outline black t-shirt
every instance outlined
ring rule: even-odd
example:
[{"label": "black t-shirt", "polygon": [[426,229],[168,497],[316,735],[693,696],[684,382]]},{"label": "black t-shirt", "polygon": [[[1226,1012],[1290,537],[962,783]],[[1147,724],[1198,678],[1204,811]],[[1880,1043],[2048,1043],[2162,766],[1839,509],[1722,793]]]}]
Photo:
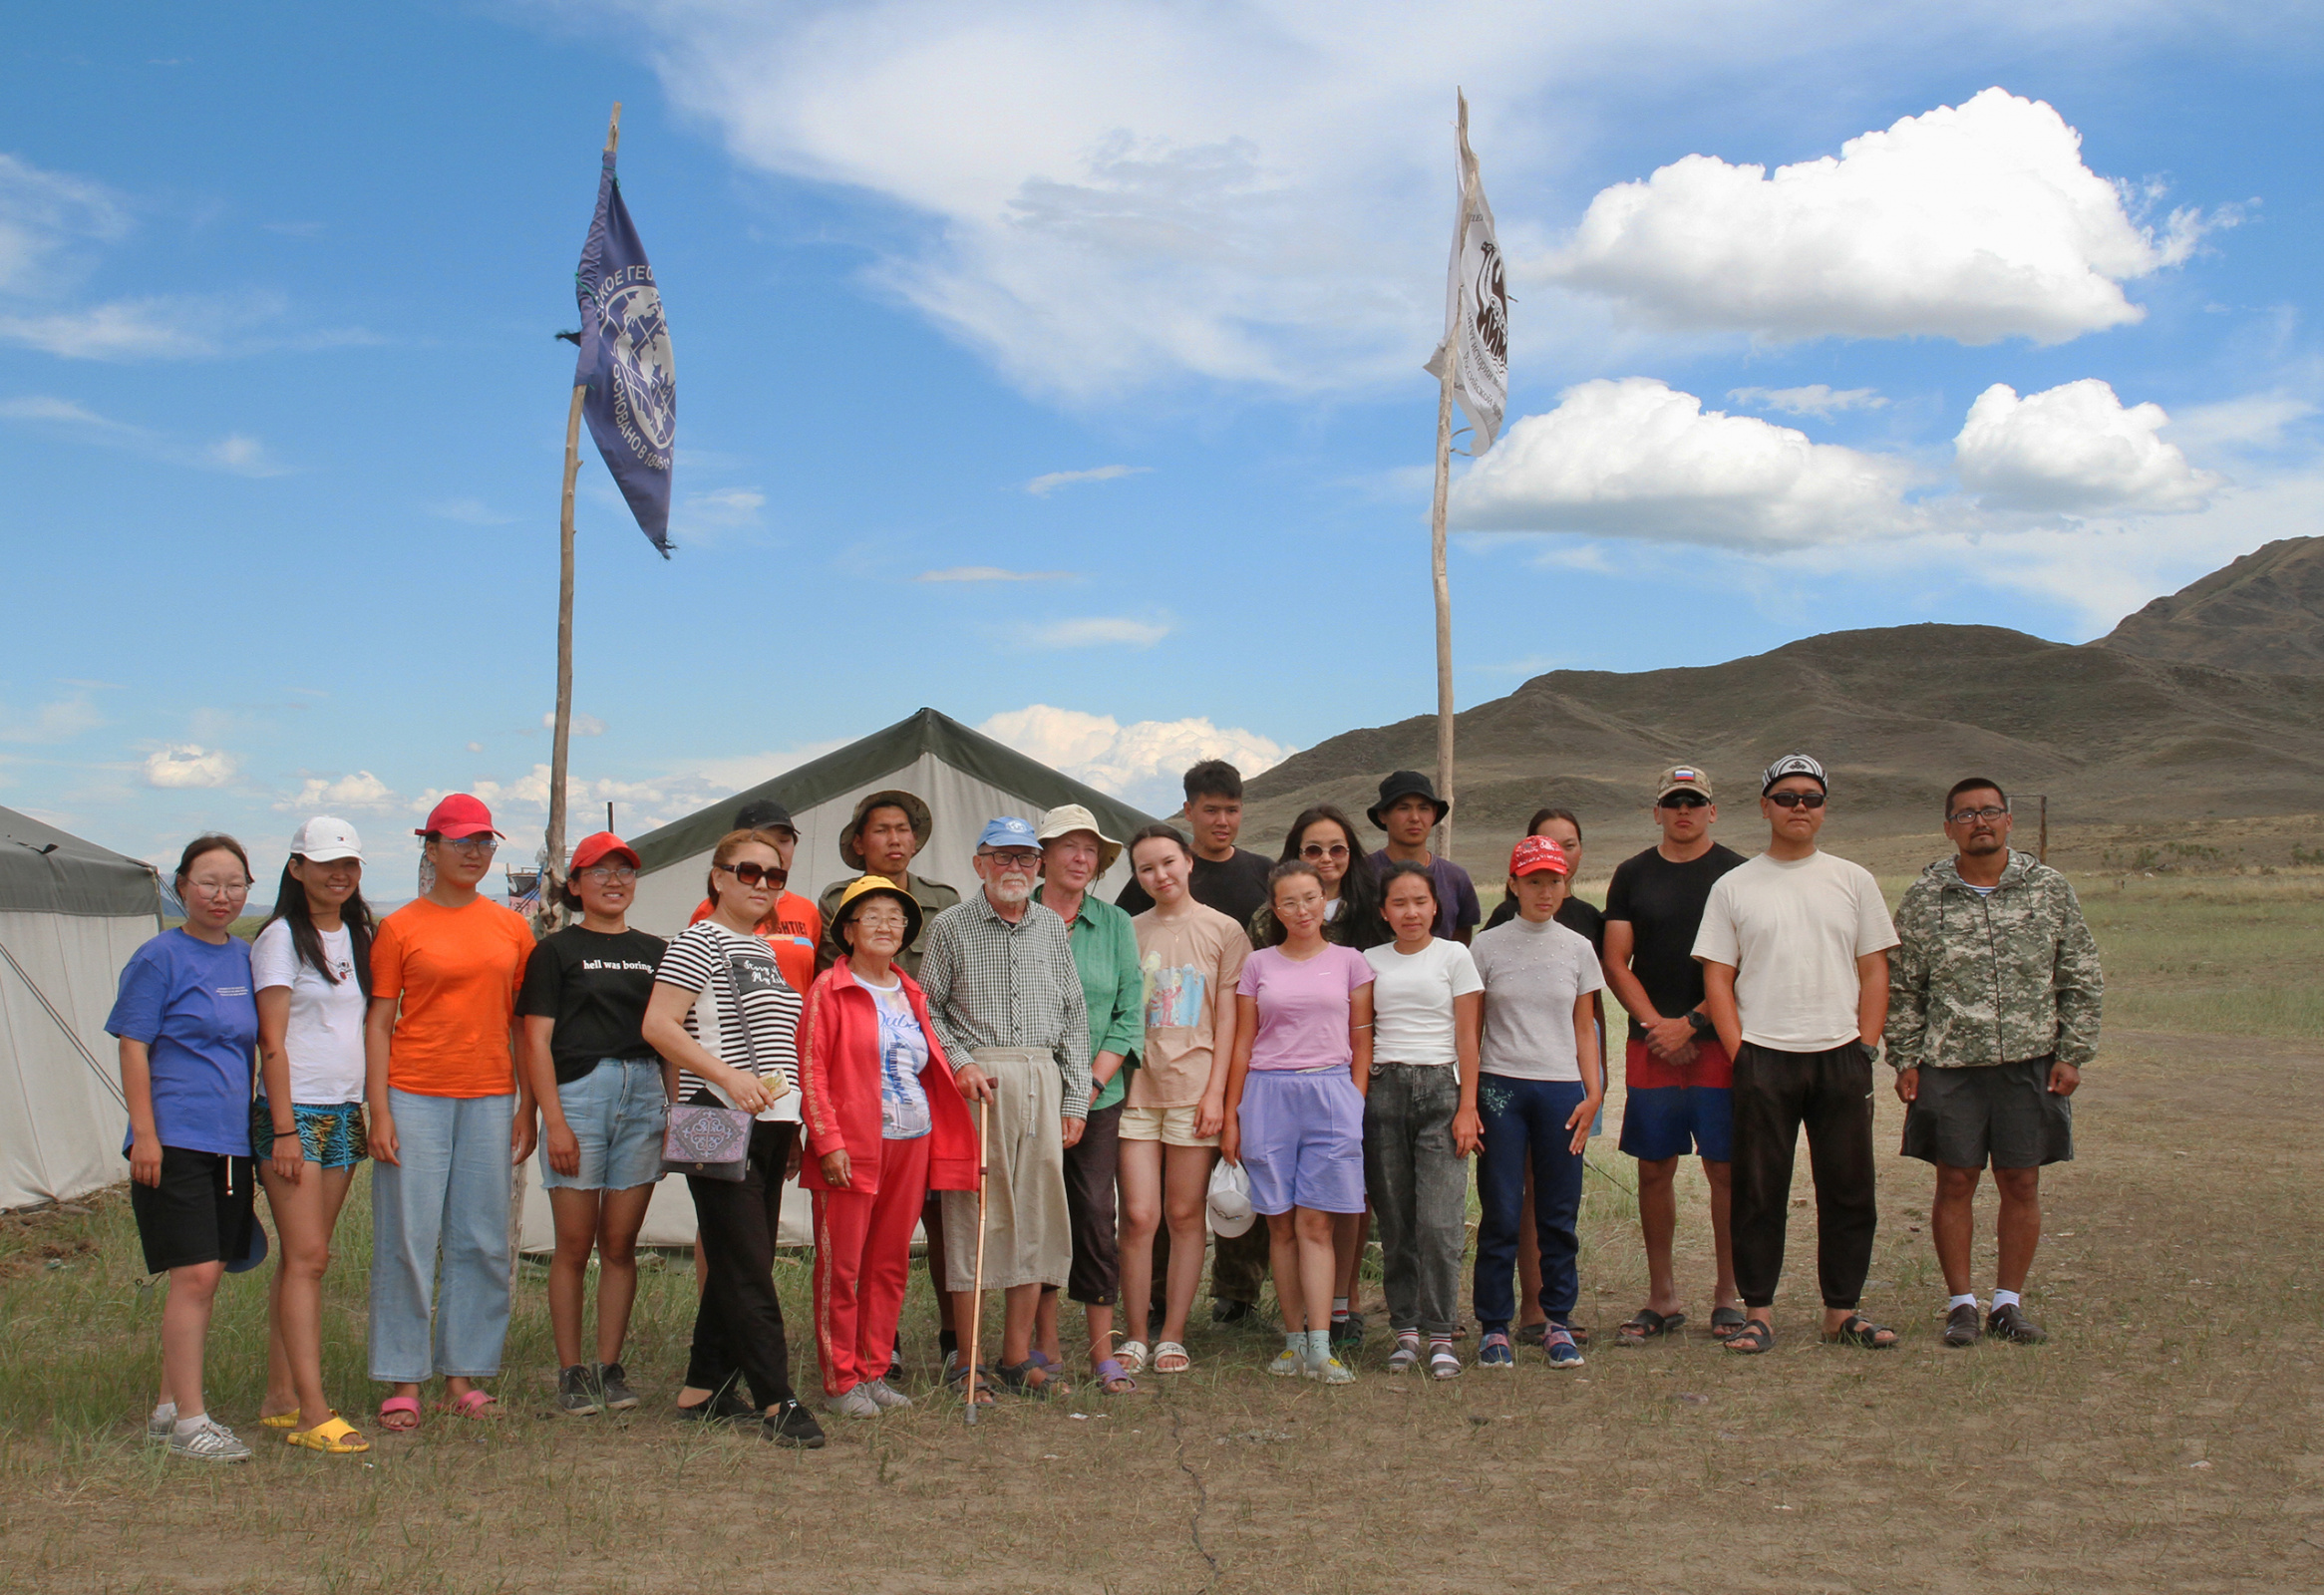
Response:
[{"label": "black t-shirt", "polygon": [[[1683,863],[1670,862],[1653,846],[1620,863],[1615,869],[1608,888],[1604,919],[1630,922],[1634,941],[1630,967],[1659,1015],[1677,1018],[1701,1004],[1705,990],[1700,966],[1691,954],[1712,885],[1723,875],[1746,861],[1743,855],[1715,842],[1704,855]],[[1628,1029],[1632,1039],[1644,1039],[1644,1028],[1633,1018]]]},{"label": "black t-shirt", "polygon": [[[1260,854],[1237,847],[1229,859],[1216,861],[1193,855],[1188,892],[1198,902],[1228,916],[1247,930],[1256,911],[1267,903],[1267,879],[1275,862]],[[1134,877],[1118,895],[1115,904],[1135,916],[1155,906],[1152,898]]]},{"label": "black t-shirt", "polygon": [[[1593,905],[1570,894],[1553,917],[1560,924],[1589,940],[1594,951],[1602,957],[1604,948],[1604,915]],[[1517,903],[1513,893],[1504,896],[1493,912],[1484,928],[1496,928],[1516,916]]]},{"label": "black t-shirt", "polygon": [[637,929],[610,936],[572,925],[539,942],[530,955],[516,1005],[519,1015],[554,1019],[550,1051],[558,1085],[583,1079],[604,1058],[643,1059],[656,1056],[641,1036],[642,1023],[666,941]]}]

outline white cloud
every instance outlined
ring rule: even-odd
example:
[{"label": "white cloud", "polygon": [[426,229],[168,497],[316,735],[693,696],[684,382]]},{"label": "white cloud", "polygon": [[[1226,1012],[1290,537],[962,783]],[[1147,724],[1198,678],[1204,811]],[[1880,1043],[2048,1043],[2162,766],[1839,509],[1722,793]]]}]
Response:
[{"label": "white cloud", "polygon": [[753,488],[735,487],[690,494],[682,502],[682,507],[690,521],[723,526],[740,526],[754,523],[767,500],[765,493]]},{"label": "white cloud", "polygon": [[0,402],[0,417],[11,420],[87,428],[118,433],[137,433],[141,430],[99,415],[75,401],[49,396],[25,396]]},{"label": "white cloud", "polygon": [[975,583],[1041,581],[1071,579],[1074,573],[1061,571],[1017,571],[991,565],[973,565],[923,571],[914,577],[915,581],[929,583]]},{"label": "white cloud", "polygon": [[107,418],[76,401],[52,396],[27,396],[0,402],[0,419],[53,430],[78,441],[126,449],[172,464],[260,478],[286,475],[290,469],[272,458],[259,438],[237,432],[207,445],[191,446],[151,429]]},{"label": "white cloud", "polygon": [[41,744],[65,741],[104,724],[104,719],[85,690],[27,711],[0,703],[0,742]]},{"label": "white cloud", "polygon": [[427,503],[423,506],[431,515],[459,522],[483,526],[496,526],[513,523],[516,517],[495,510],[481,499],[473,497],[457,497]]},{"label": "white cloud", "polygon": [[2179,448],[2157,437],[2169,418],[2158,405],[2148,403],[2125,409],[2108,383],[2085,379],[2023,397],[2004,384],[1992,385],[1976,399],[1956,440],[1956,465],[1962,484],[1987,507],[2081,513],[2106,510],[2176,512],[2202,508],[2222,482],[2216,475],[2192,468]]},{"label": "white cloud", "polygon": [[144,766],[146,785],[165,790],[213,789],[225,786],[232,780],[240,761],[222,750],[207,749],[191,744],[171,744],[157,750],[148,757]]},{"label": "white cloud", "polygon": [[1088,470],[1055,472],[1036,477],[1026,483],[1025,491],[1037,496],[1046,496],[1059,487],[1078,483],[1107,481],[1131,476],[1151,473],[1153,468],[1109,465]]},{"label": "white cloud", "polygon": [[1083,617],[1055,621],[1023,624],[1014,634],[1021,646],[1049,651],[1113,645],[1149,648],[1174,630],[1173,620],[1144,620],[1127,617]]},{"label": "white cloud", "polygon": [[1700,400],[1651,378],[1597,379],[1566,390],[1555,411],[1519,419],[1453,487],[1451,522],[1466,531],[1559,531],[1749,548],[1786,547],[1895,533],[1915,526],[1920,514],[1903,496],[1924,475],[1904,459],[1812,442],[1804,433],[1757,419],[1703,411]]},{"label": "white cloud", "polygon": [[[0,338],[62,357],[110,361],[207,358],[227,353],[232,346],[247,347],[243,335],[284,312],[284,301],[272,295],[210,296],[147,296],[94,305],[0,315]],[[337,341],[368,339],[368,334],[331,335]]]},{"label": "white cloud", "polygon": [[1289,757],[1298,750],[1242,728],[1217,728],[1207,718],[1120,723],[1112,717],[1037,704],[991,716],[978,730],[1098,790],[1160,815],[1176,810],[1182,798],[1181,777],[1185,769],[1205,759],[1223,759],[1235,765],[1246,781]]},{"label": "white cloud", "polygon": [[217,469],[247,477],[264,478],[286,475],[289,469],[273,460],[260,440],[246,434],[233,434],[209,446],[202,457]]},{"label": "white cloud", "polygon": [[[1568,244],[1539,267],[1550,280],[1621,301],[1652,323],[1682,328],[1745,330],[1771,338],[1939,336],[1979,345],[2018,335],[2046,345],[2144,318],[2120,285],[2184,261],[2207,224],[2194,210],[2173,210],[2158,230],[2133,213],[2155,197],[2106,180],[2083,164],[2080,136],[2052,107],[1995,89],[1843,143],[1840,155],[1775,169],[1696,154],[1596,195]],[[2229,211],[2207,225],[2231,224]]]},{"label": "white cloud", "polygon": [[[570,730],[573,737],[597,737],[605,734],[606,725],[600,718],[576,711],[572,716]],[[542,713],[541,728],[554,731],[555,715],[552,710]]]},{"label": "white cloud", "polygon": [[365,770],[334,778],[306,777],[298,793],[276,800],[272,806],[279,811],[307,814],[361,811],[392,811],[404,806],[404,800],[376,776]]},{"label": "white cloud", "polygon": [[2274,448],[2284,443],[2289,429],[2319,413],[2315,403],[2277,391],[2182,408],[2168,422],[2175,442],[2182,448],[2198,452]]},{"label": "white cloud", "polygon": [[104,185],[65,173],[42,170],[14,157],[0,153],[0,288],[15,294],[47,290],[60,270],[71,270],[70,258],[77,244],[112,242],[126,235],[131,226],[127,206]]},{"label": "white cloud", "polygon": [[1748,387],[1731,390],[1728,397],[1737,404],[1826,420],[1835,413],[1886,408],[1891,402],[1871,388],[1834,390],[1825,383],[1780,389]]}]

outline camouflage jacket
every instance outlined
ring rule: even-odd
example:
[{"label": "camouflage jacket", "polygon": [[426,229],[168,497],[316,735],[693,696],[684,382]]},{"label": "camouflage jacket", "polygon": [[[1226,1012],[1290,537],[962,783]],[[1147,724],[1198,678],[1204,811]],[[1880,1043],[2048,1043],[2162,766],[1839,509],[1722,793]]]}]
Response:
[{"label": "camouflage jacket", "polygon": [[2064,876],[2027,853],[2013,851],[1994,891],[1983,897],[1963,883],[1952,857],[1930,864],[1904,894],[1894,917],[1899,944],[1891,957],[1890,1006],[1884,1033],[1888,1063],[1897,1069],[1988,1066],[2049,1056],[2080,1069],[2095,1053],[2101,1018],[2103,980],[2098,951],[2075,894]]}]

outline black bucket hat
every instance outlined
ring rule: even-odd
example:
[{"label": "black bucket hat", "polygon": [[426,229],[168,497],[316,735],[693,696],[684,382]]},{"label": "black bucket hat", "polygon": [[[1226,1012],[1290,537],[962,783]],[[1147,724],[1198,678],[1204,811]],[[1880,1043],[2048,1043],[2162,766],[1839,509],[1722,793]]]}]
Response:
[{"label": "black bucket hat", "polygon": [[860,831],[869,812],[876,807],[887,806],[899,807],[907,816],[919,848],[925,848],[932,834],[932,813],[927,804],[912,793],[891,789],[870,793],[856,802],[849,821],[839,834],[838,847],[842,861],[849,869],[860,872],[867,868],[858,845]]},{"label": "black bucket hat", "polygon": [[1427,799],[1436,809],[1436,823],[1442,823],[1450,811],[1453,803],[1438,797],[1429,778],[1421,773],[1410,771],[1396,771],[1380,783],[1378,799],[1365,813],[1375,827],[1385,831],[1384,811],[1406,797],[1418,796]]}]

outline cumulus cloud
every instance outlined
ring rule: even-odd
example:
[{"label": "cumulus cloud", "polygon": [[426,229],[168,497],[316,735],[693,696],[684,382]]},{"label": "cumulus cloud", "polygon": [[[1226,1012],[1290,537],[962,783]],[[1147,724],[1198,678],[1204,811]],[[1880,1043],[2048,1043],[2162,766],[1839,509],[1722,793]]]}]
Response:
[{"label": "cumulus cloud", "polygon": [[2125,409],[2109,383],[2085,379],[2022,398],[2006,384],[1993,384],[1976,399],[1955,442],[1957,469],[1962,484],[1987,507],[2082,513],[2108,511],[2180,512],[2202,508],[2222,482],[2214,474],[2192,468],[2179,448],[2157,436],[2169,419],[2160,407],[2149,402]]},{"label": "cumulus cloud", "polygon": [[914,577],[915,581],[929,583],[977,583],[1039,581],[1071,579],[1074,573],[1061,571],[1018,571],[990,565],[972,565],[922,571]]},{"label": "cumulus cloud", "polygon": [[1566,246],[1541,267],[1550,280],[1621,301],[1648,321],[1679,328],[1740,329],[1771,338],[1938,336],[1978,345],[2017,335],[2048,345],[2144,318],[2121,285],[2187,259],[2205,227],[2233,220],[2180,208],[2154,227],[2135,214],[2155,197],[2099,176],[2083,163],[2080,136],[2051,106],[1990,88],[1957,107],[1942,107],[1846,142],[1838,155],[1775,169],[1696,154],[1596,195]]},{"label": "cumulus cloud", "polygon": [[191,744],[171,744],[157,750],[146,759],[143,767],[147,786],[164,790],[213,789],[225,786],[233,779],[240,761],[222,750],[207,749]]},{"label": "cumulus cloud", "polygon": [[1467,531],[1559,531],[1747,548],[1778,548],[1881,535],[1911,529],[1921,514],[1904,496],[1924,475],[1903,459],[1813,442],[1802,432],[1761,420],[1703,411],[1700,400],[1651,378],[1597,379],[1566,390],[1555,411],[1519,419],[1452,489],[1451,523]]},{"label": "cumulus cloud", "polygon": [[[571,717],[570,734],[576,737],[597,737],[606,734],[606,725],[602,720],[592,715],[575,711]],[[541,729],[553,731],[555,720],[554,710],[543,712],[541,719]]]},{"label": "cumulus cloud", "polygon": [[1113,717],[1035,704],[1023,709],[993,715],[978,730],[1096,789],[1157,814],[1174,811],[1183,799],[1180,779],[1185,769],[1205,759],[1223,759],[1235,765],[1246,780],[1289,758],[1297,749],[1243,728],[1217,728],[1207,718],[1120,723]]},{"label": "cumulus cloud", "polygon": [[1151,473],[1153,468],[1121,465],[1110,465],[1086,470],[1055,472],[1038,476],[1026,483],[1025,491],[1037,496],[1046,496],[1060,487],[1080,483],[1112,480],[1131,476]]},{"label": "cumulus cloud", "polygon": [[1118,617],[1083,617],[1044,622],[1027,622],[1013,633],[1020,646],[1042,650],[1063,650],[1102,646],[1152,647],[1174,630],[1174,621]]},{"label": "cumulus cloud", "polygon": [[404,806],[404,800],[372,772],[360,771],[334,778],[305,777],[300,790],[273,802],[275,810],[307,814],[361,811],[393,811]]},{"label": "cumulus cloud", "polygon": [[1827,419],[1833,414],[1856,410],[1885,409],[1891,402],[1871,388],[1833,390],[1828,385],[1820,383],[1801,387],[1778,389],[1748,387],[1731,390],[1728,397],[1737,404],[1789,414]]}]

